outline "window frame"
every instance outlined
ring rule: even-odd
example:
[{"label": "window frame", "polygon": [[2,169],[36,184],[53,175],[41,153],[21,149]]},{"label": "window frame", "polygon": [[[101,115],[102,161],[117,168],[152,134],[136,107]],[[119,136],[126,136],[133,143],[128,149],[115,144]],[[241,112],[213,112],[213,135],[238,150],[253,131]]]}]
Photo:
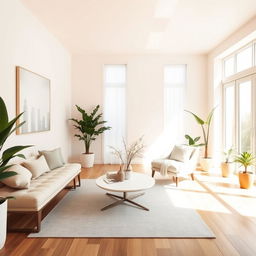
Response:
[{"label": "window frame", "polygon": [[[256,64],[256,40],[254,40],[246,44],[230,54],[226,56],[222,59],[222,81],[233,80],[234,80],[234,78],[245,72],[248,74],[248,71],[253,70],[251,69],[255,70]],[[244,50],[250,47],[251,46],[252,48],[252,66],[246,69],[242,70],[238,72],[237,69],[237,55]],[[234,74],[229,76],[225,76],[225,61],[232,57],[234,57]]]}]

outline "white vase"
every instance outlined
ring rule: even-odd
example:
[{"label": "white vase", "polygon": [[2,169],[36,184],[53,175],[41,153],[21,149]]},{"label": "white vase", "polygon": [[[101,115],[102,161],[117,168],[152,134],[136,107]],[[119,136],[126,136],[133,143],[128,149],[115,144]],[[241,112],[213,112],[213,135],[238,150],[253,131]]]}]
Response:
[{"label": "white vase", "polygon": [[6,240],[7,224],[7,199],[4,203],[0,204],[0,251],[3,248]]},{"label": "white vase", "polygon": [[200,161],[200,163],[202,170],[208,172],[213,166],[213,159],[211,158],[201,158]]},{"label": "white vase", "polygon": [[93,167],[94,163],[94,153],[85,154],[85,153],[81,155],[81,161],[82,167],[86,168],[90,168]]},{"label": "white vase", "polygon": [[125,180],[129,180],[131,177],[132,173],[131,169],[127,169],[125,172]]}]

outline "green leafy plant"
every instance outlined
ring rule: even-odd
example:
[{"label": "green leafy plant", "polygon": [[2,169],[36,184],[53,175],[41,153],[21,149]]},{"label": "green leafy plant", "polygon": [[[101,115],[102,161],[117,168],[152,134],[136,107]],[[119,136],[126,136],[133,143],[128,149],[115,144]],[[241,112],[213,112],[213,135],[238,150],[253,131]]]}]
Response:
[{"label": "green leafy plant", "polygon": [[[16,121],[18,120],[23,113],[19,114],[18,116],[13,119],[9,121],[9,119],[7,109],[5,103],[1,97],[0,98],[0,151],[1,155],[0,162],[0,180],[16,175],[16,172],[8,171],[8,169],[13,165],[8,165],[8,163],[12,158],[17,157],[25,158],[23,154],[18,154],[18,152],[30,146],[14,146],[7,149],[5,149],[3,153],[1,152],[6,141],[10,135],[25,123],[25,122],[20,123],[18,126],[15,126]],[[0,204],[10,197],[1,197],[0,200]]]},{"label": "green leafy plant", "polygon": [[195,147],[205,146],[204,145],[203,143],[197,144],[197,143],[200,139],[202,137],[196,137],[193,139],[190,135],[186,134],[185,137],[188,141],[188,144],[187,145]]},{"label": "green leafy plant", "polygon": [[111,127],[105,126],[101,126],[107,122],[101,120],[102,116],[102,113],[98,114],[97,113],[99,109],[99,105],[96,106],[90,114],[86,113],[86,111],[77,105],[76,106],[77,110],[81,113],[82,119],[80,120],[74,118],[70,119],[74,122],[75,122],[74,127],[78,130],[79,130],[80,134],[74,134],[76,135],[74,136],[79,138],[79,140],[83,141],[85,146],[85,154],[90,154],[90,146],[93,141],[96,140],[97,136],[101,134],[105,131],[111,129]]},{"label": "green leafy plant", "polygon": [[244,166],[244,170],[243,173],[248,173],[248,167],[254,165],[256,160],[252,153],[247,152],[243,152],[241,153],[237,156],[235,158],[235,162],[239,163],[240,164],[242,165],[240,166]]},{"label": "green leafy plant", "polygon": [[236,151],[232,148],[229,149],[223,152],[223,153],[225,157],[225,163],[229,163],[232,162],[231,159],[233,156],[235,152]]},{"label": "green leafy plant", "polygon": [[186,110],[185,111],[189,113],[194,117],[196,121],[201,127],[203,135],[204,145],[205,149],[204,150],[204,158],[208,158],[208,147],[210,131],[210,127],[213,115],[216,108],[216,107],[212,109],[208,115],[206,120],[205,121],[197,115],[190,111]]}]

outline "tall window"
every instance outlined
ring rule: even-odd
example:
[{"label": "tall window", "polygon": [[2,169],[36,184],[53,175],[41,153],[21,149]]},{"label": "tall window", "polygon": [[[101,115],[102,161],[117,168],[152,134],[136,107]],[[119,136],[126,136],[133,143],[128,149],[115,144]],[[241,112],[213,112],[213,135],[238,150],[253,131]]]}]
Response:
[{"label": "tall window", "polygon": [[164,68],[164,124],[166,135],[170,134],[169,135],[169,139],[174,143],[182,143],[184,134],[183,131],[184,127],[183,126],[184,120],[183,122],[184,110],[184,102],[186,83],[186,65],[166,65]]},{"label": "tall window", "polygon": [[254,153],[256,152],[255,135],[255,121],[256,111],[255,107],[256,99],[255,91],[256,87],[256,80],[255,67],[256,60],[254,50],[256,46],[256,42],[254,41],[244,47],[229,56],[223,60],[223,96],[223,101],[224,109],[223,113],[224,121],[224,146],[226,149],[233,147],[240,152],[248,151]]},{"label": "tall window", "polygon": [[111,164],[115,163],[119,163],[118,159],[111,153],[110,145],[117,148],[122,148],[122,138],[126,137],[125,125],[126,121],[126,112],[125,108],[126,104],[126,98],[125,94],[126,84],[126,65],[105,65],[104,68],[104,120],[108,121],[107,125],[112,127],[112,129],[104,133],[104,144],[103,148],[104,154],[104,163]]}]

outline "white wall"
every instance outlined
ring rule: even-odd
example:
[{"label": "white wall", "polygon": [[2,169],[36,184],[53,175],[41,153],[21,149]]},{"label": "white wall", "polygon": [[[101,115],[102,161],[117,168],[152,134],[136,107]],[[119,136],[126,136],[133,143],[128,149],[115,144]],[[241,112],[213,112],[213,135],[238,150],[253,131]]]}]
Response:
[{"label": "white wall", "polygon": [[[186,103],[185,108],[195,112],[204,117],[207,110],[207,99],[206,66],[207,68],[206,56],[179,56],[157,55],[76,55],[72,57],[72,117],[79,117],[74,104],[76,104],[90,111],[95,105],[99,104],[103,107],[103,64],[127,64],[127,137],[128,143],[136,139],[144,134],[148,152],[154,147],[156,152],[152,152],[151,156],[158,155],[161,151],[161,146],[163,126],[163,67],[167,64],[188,64],[188,79]],[[185,114],[186,120],[186,132],[195,136],[202,134],[194,121],[191,116]],[[96,163],[102,163],[102,136],[93,144],[92,149],[96,154]],[[79,154],[84,151],[82,143],[73,138],[72,143],[72,155],[74,160],[79,159]]]},{"label": "white wall", "polygon": [[51,80],[51,131],[26,135],[13,135],[8,141],[8,146],[20,144],[22,145],[31,144],[38,146],[39,149],[49,149],[60,146],[62,147],[64,156],[67,157],[70,153],[70,135],[67,120],[70,116],[71,89],[70,80],[70,64],[71,60],[68,52],[63,47],[27,9],[17,0],[1,0],[0,5],[0,95],[5,101],[7,105],[10,117],[14,118],[15,114],[16,101],[15,98],[16,94],[15,83],[15,66],[21,66],[46,77]]},{"label": "white wall", "polygon": [[212,154],[215,158],[217,164],[221,159],[221,154],[223,151],[223,137],[222,130],[223,132],[222,111],[222,95],[221,76],[220,72],[221,66],[221,60],[225,54],[229,54],[233,51],[237,49],[256,38],[256,16],[231,35],[208,54],[208,94],[209,104],[208,108],[218,105],[219,106],[215,114],[214,124],[213,129],[213,136],[211,148]]}]

